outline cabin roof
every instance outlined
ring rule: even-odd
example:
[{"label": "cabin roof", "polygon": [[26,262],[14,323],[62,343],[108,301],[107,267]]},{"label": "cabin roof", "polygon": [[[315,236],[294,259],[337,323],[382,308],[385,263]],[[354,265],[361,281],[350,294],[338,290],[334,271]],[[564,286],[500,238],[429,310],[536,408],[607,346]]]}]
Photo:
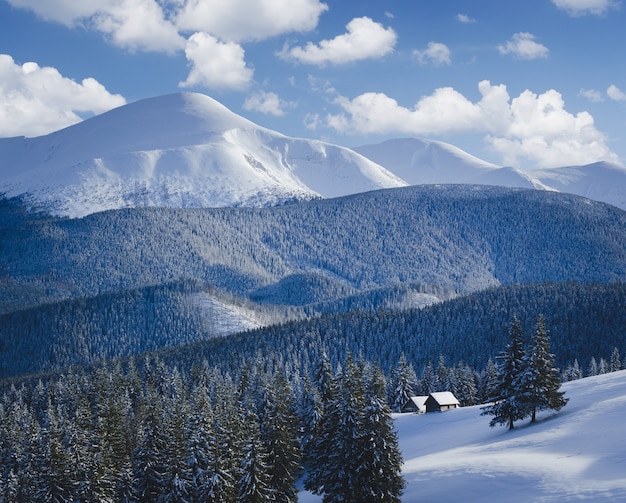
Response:
[{"label": "cabin roof", "polygon": [[452,405],[460,405],[460,403],[451,391],[444,391],[442,392],[434,392],[429,395],[431,397],[441,406]]}]

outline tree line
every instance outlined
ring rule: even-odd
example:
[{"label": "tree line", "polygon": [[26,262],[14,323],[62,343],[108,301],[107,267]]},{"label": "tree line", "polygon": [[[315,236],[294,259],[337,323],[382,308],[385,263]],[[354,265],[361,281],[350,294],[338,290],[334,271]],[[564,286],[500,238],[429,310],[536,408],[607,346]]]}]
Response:
[{"label": "tree line", "polygon": [[402,491],[401,458],[386,399],[384,377],[379,368],[365,362],[350,360],[333,372],[327,359],[320,363],[320,372],[307,378],[306,390],[296,391],[282,373],[268,374],[259,370],[261,366],[247,365],[237,380],[205,364],[183,371],[148,356],[136,364],[134,359],[64,373],[54,378],[10,387],[0,400],[0,502],[64,502],[293,502],[297,500],[297,480],[306,473],[306,486],[329,502],[398,501]]}]

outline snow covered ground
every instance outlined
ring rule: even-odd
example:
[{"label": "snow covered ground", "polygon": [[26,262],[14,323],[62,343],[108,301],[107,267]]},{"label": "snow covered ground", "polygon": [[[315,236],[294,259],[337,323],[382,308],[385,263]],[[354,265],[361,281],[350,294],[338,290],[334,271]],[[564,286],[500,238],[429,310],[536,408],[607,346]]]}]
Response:
[{"label": "snow covered ground", "polygon": [[[403,474],[407,483],[402,501],[407,502],[429,501],[496,502],[539,502],[543,503],[583,501],[594,502],[626,502],[626,370],[563,384],[563,389],[570,400],[562,411],[540,413],[536,424],[520,420],[513,431],[501,427],[489,428],[489,417],[480,416],[481,410],[479,406],[423,415],[405,414],[394,415],[404,459]],[[300,495],[300,502],[316,502],[322,500],[303,491]]]}]

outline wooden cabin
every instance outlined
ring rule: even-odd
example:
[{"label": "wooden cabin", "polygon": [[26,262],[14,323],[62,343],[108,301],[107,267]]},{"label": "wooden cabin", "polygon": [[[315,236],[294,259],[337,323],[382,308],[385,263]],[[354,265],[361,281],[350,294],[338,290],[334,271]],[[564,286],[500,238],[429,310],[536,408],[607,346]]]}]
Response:
[{"label": "wooden cabin", "polygon": [[460,403],[452,392],[446,391],[442,392],[435,392],[430,394],[426,400],[425,403],[426,412],[439,412],[460,407]]},{"label": "wooden cabin", "polygon": [[414,396],[409,398],[401,410],[402,413],[406,413],[410,412],[415,413],[425,413],[426,411],[425,403],[428,397],[429,396]]}]

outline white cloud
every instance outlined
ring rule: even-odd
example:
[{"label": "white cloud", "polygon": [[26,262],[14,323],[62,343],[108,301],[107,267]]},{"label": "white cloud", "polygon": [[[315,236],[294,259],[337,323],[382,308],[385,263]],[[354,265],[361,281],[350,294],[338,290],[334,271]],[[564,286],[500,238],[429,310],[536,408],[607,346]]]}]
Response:
[{"label": "white cloud", "polygon": [[470,23],[474,23],[477,21],[476,20],[468,16],[469,15],[459,13],[456,17],[459,22],[467,24]]},{"label": "white cloud", "polygon": [[[182,6],[176,16],[176,22],[181,30],[192,31],[202,31],[210,33],[224,40],[237,41],[265,39],[279,34],[293,32],[303,32],[313,30],[317,25],[320,15],[328,9],[328,5],[316,0],[181,0]],[[169,0],[173,3],[177,0]]]},{"label": "white cloud", "polygon": [[29,9],[45,20],[58,22],[70,27],[80,26],[101,32],[117,46],[132,50],[153,51],[172,53],[184,49],[186,35],[195,32],[205,32],[225,41],[261,40],[284,33],[310,31],[316,27],[321,14],[329,8],[319,0],[102,0],[7,0],[13,7]]},{"label": "white cloud", "polygon": [[553,89],[538,95],[527,90],[512,100],[505,85],[493,85],[487,81],[481,81],[478,86],[482,98],[474,103],[452,88],[438,88],[433,94],[423,97],[411,108],[402,107],[393,99],[381,93],[365,93],[351,100],[341,97],[335,101],[344,112],[326,117],[326,125],[342,133],[366,133],[387,134],[396,133],[419,136],[426,135],[442,135],[456,133],[482,133],[488,145],[501,156],[505,164],[515,165],[522,160],[539,167],[580,164],[602,160],[618,162],[617,156],[608,148],[605,136],[595,128],[593,117],[587,111],[574,114],[567,111],[561,95]]},{"label": "white cloud", "polygon": [[618,6],[620,2],[613,0],[551,0],[559,9],[565,10],[570,16],[581,16],[586,14],[601,15],[606,14],[609,10]]},{"label": "white cloud", "polygon": [[421,64],[431,63],[435,65],[447,65],[451,64],[451,51],[445,44],[436,42],[430,42],[424,51],[415,50],[413,54]]},{"label": "white cloud", "polygon": [[600,91],[593,89],[582,89],[579,91],[579,95],[582,96],[588,100],[592,102],[596,103],[604,101],[604,99],[603,95]]},{"label": "white cloud", "polygon": [[180,87],[202,86],[214,89],[226,88],[235,89],[245,88],[252,81],[253,70],[246,66],[244,49],[234,42],[221,42],[213,36],[206,33],[198,32],[191,36],[187,42],[185,53],[192,66],[187,79],[179,83]]},{"label": "white cloud", "polygon": [[160,3],[155,0],[83,0],[79,1],[71,0],[8,0],[11,5],[32,10],[44,19],[61,23],[69,27],[80,25],[86,28],[92,28],[104,34],[117,46],[132,50],[152,51],[172,53],[183,48],[186,42],[171,21],[167,19]]},{"label": "white cloud", "polygon": [[541,44],[535,41],[536,37],[530,33],[523,32],[514,34],[511,40],[502,45],[498,46],[499,53],[504,55],[508,54],[512,54],[521,59],[529,59],[544,58],[548,56],[549,52],[548,48]]},{"label": "white cloud", "polygon": [[262,91],[254,94],[246,99],[243,105],[243,109],[251,111],[254,110],[262,113],[277,116],[281,116],[285,115],[285,109],[295,107],[294,103],[281,100],[276,93]]},{"label": "white cloud", "polygon": [[607,94],[612,100],[617,101],[626,101],[626,94],[622,91],[616,86],[612,84],[608,88],[606,92]]},{"label": "white cloud", "polygon": [[352,19],[346,26],[347,32],[329,40],[323,40],[317,44],[309,43],[304,47],[284,47],[279,56],[285,59],[291,59],[303,63],[316,65],[335,64],[341,64],[366,59],[373,59],[380,58],[392,52],[397,40],[397,33],[391,28],[385,29],[382,25],[367,17]]},{"label": "white cloud", "polygon": [[37,136],[49,133],[82,121],[78,113],[97,114],[125,104],[125,99],[120,95],[112,95],[98,82],[92,78],[86,78],[79,83],[63,76],[55,68],[41,67],[32,61],[22,65],[16,64],[11,56],[0,53],[0,136]]}]

